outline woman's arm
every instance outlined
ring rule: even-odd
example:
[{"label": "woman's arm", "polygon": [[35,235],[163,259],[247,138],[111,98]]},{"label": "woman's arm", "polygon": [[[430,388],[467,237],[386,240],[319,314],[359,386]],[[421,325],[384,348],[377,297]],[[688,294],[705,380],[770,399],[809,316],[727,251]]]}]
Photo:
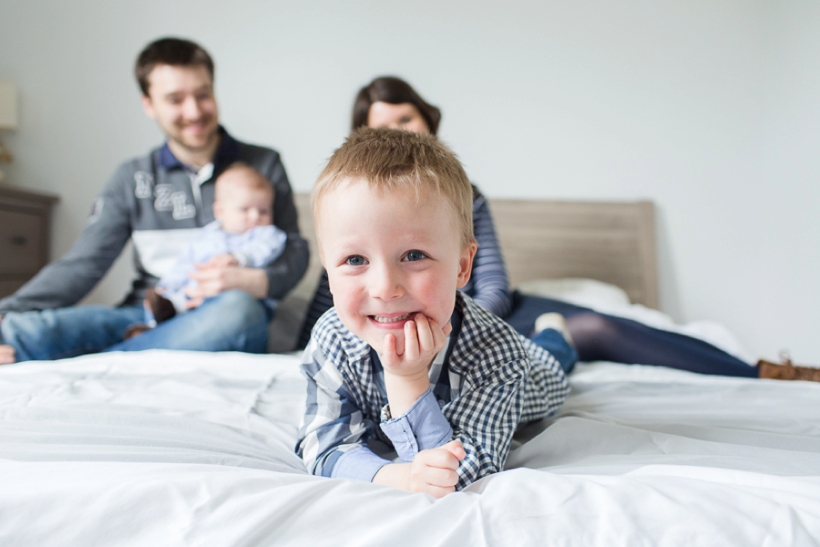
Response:
[{"label": "woman's arm", "polygon": [[512,303],[509,290],[509,282],[497,237],[494,224],[486,198],[474,187],[474,198],[473,215],[474,233],[479,245],[473,263],[473,269],[471,277],[464,289],[465,293],[472,297],[482,307],[502,318],[506,317],[512,309]]}]

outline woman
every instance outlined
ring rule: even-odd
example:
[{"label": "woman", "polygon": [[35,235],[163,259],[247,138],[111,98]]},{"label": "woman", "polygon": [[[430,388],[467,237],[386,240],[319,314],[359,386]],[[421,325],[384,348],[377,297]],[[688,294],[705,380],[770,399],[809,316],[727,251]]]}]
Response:
[{"label": "woman", "polygon": [[[577,358],[583,361],[599,360],[663,366],[707,374],[750,377],[771,377],[820,380],[820,370],[762,362],[757,366],[752,366],[705,342],[684,335],[652,328],[635,321],[605,314],[557,300],[511,292],[491,215],[485,198],[474,185],[474,205],[473,216],[476,239],[479,243],[471,278],[463,290],[485,308],[503,318],[521,333],[552,353],[569,373],[575,360],[572,349],[553,335],[564,326],[555,314],[563,315],[569,336],[577,351]],[[440,109],[426,102],[409,84],[396,77],[379,77],[361,89],[355,99],[352,120],[352,130],[365,126],[397,128],[436,135],[441,117]],[[299,348],[304,347],[309,339],[311,329],[320,316],[334,304],[324,274],[310,306],[300,337]]]}]

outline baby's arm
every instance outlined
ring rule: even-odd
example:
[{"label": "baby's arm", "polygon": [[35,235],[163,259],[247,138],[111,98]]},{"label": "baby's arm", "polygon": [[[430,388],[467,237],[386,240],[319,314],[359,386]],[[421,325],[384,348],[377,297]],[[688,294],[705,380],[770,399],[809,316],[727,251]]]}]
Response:
[{"label": "baby's arm", "polygon": [[270,264],[282,254],[285,248],[287,237],[284,231],[273,225],[254,227],[244,235],[241,245],[231,253],[237,258],[239,266],[255,268],[261,268]]}]

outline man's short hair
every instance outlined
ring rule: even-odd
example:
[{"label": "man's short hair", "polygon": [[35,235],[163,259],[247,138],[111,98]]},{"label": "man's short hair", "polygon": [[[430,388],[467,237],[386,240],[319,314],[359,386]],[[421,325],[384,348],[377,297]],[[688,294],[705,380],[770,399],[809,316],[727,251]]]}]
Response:
[{"label": "man's short hair", "polygon": [[[273,186],[263,174],[246,162],[240,161],[235,161],[223,170],[217,178],[215,184],[215,200],[219,200],[220,195],[227,191],[230,191],[230,186],[225,185],[238,184],[255,191],[263,191],[268,192],[271,196],[271,201],[275,196],[275,192]],[[230,173],[244,173],[245,177],[228,179],[223,176]]]},{"label": "man's short hair", "polygon": [[472,222],[473,192],[472,187],[461,164],[454,153],[434,136],[387,128],[374,129],[365,127],[354,131],[340,148],[335,151],[313,188],[311,199],[313,216],[318,225],[317,215],[320,201],[328,193],[350,179],[360,179],[366,182],[370,188],[389,191],[400,190],[413,190],[418,198],[425,189],[448,200],[452,206],[465,245],[475,241]]},{"label": "man's short hair", "polygon": [[214,73],[214,64],[212,59],[205,49],[194,42],[178,38],[167,37],[159,39],[147,45],[138,56],[135,65],[135,75],[143,95],[148,96],[150,83],[148,78],[153,69],[158,65],[165,65],[191,67],[202,66],[207,69],[213,83]]}]

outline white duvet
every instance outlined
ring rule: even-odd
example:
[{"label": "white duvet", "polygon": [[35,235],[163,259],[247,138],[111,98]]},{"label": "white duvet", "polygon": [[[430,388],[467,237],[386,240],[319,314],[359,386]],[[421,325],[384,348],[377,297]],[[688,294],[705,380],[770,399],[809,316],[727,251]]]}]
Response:
[{"label": "white duvet", "polygon": [[654,367],[597,364],[581,366],[571,375],[572,393],[557,419],[523,433],[534,438],[512,451],[506,470],[440,500],[365,483],[308,476],[293,452],[304,389],[296,357],[154,351],[129,354],[106,354],[56,362],[23,363],[0,368],[0,545],[489,545],[814,545],[820,543],[820,384],[708,377]]}]

